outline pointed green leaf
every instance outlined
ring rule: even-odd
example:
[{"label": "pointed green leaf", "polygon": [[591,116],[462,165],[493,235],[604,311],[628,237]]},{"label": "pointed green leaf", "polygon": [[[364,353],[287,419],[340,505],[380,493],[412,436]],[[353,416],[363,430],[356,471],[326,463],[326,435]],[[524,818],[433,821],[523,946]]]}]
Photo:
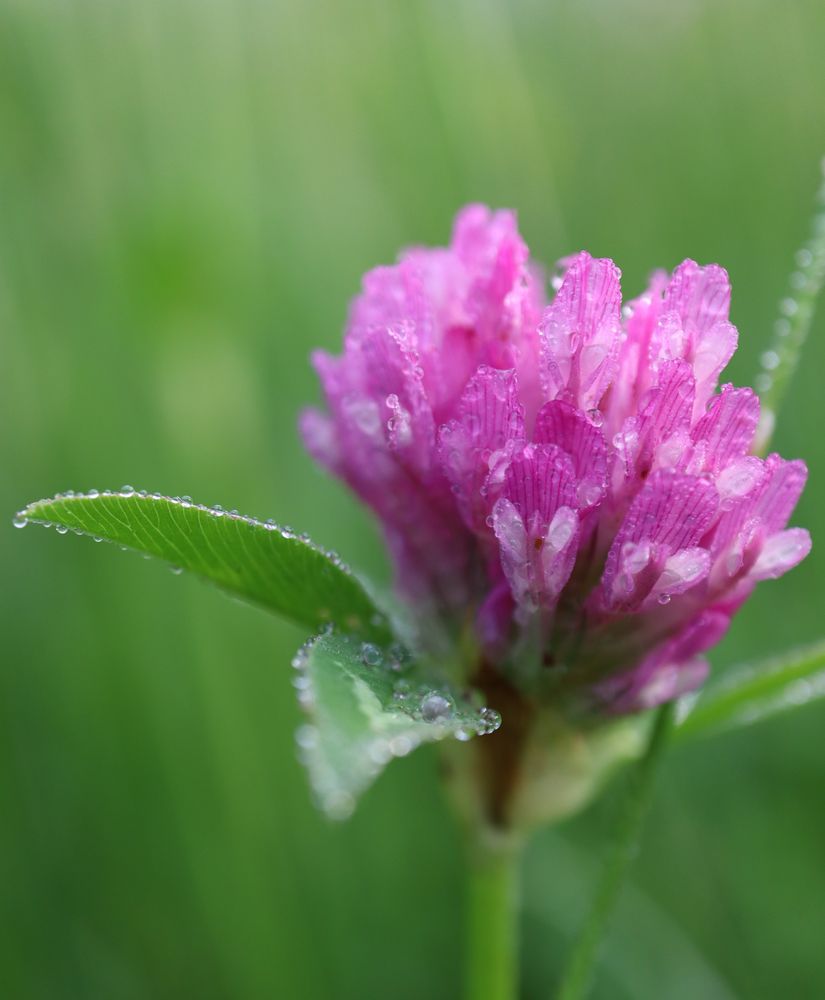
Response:
[{"label": "pointed green leaf", "polygon": [[735,668],[716,684],[709,685],[679,722],[674,735],[679,739],[711,734],[747,725],[806,704],[825,696],[825,641],[814,645],[792,651],[759,664]]},{"label": "pointed green leaf", "polygon": [[439,683],[422,682],[392,651],[330,631],[309,642],[297,655],[293,664],[299,671],[296,681],[300,701],[311,719],[297,734],[299,749],[320,807],[332,818],[346,818],[352,812],[356,799],[392,758],[404,756],[421,744],[450,737],[465,740],[495,731],[500,723],[499,715]]},{"label": "pointed green leaf", "polygon": [[185,499],[148,495],[127,488],[117,493],[65,495],[33,503],[18,514],[14,522],[19,525],[29,522],[55,526],[60,533],[71,531],[101,539],[168,561],[172,566],[189,571],[242,598],[316,631],[330,623],[381,643],[393,638],[386,617],[377,609],[358,577],[335,555],[325,551],[292,531],[217,508],[208,508]]}]

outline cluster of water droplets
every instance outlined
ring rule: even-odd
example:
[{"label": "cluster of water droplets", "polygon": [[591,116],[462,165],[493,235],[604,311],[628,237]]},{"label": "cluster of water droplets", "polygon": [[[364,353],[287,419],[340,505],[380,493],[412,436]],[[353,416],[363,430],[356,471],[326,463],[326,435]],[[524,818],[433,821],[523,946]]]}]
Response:
[{"label": "cluster of water droplets", "polygon": [[762,409],[756,438],[758,450],[765,448],[772,435],[778,405],[796,366],[809,331],[817,298],[825,280],[825,161],[822,162],[823,178],[818,195],[810,240],[795,254],[795,267],[790,276],[788,294],[779,301],[779,316],[775,323],[771,345],[760,357],[760,369],[754,384],[761,397]]},{"label": "cluster of water droplets", "polygon": [[[190,496],[167,496],[160,493],[136,489],[130,485],[125,485],[118,490],[103,490],[91,489],[84,492],[69,490],[34,502],[15,514],[13,521],[15,527],[21,528],[32,522],[48,527],[56,526],[40,515],[38,509],[69,501],[79,501],[102,498],[139,499],[151,502],[158,502],[184,509],[194,509],[216,518],[225,518],[277,533],[285,539],[299,541],[314,549],[336,563],[339,568],[347,572],[352,572],[339,557],[315,544],[308,534],[297,532],[289,526],[279,525],[271,519],[263,520],[239,513],[237,509],[227,510],[217,504],[211,506],[194,502]],[[89,534],[80,529],[59,525],[58,529],[72,530],[79,534]]]},{"label": "cluster of water droplets", "polygon": [[[349,576],[355,575],[348,564],[336,553],[319,546],[305,533],[300,533],[288,526],[280,525],[271,519],[263,520],[250,516],[240,514],[237,509],[226,510],[219,504],[210,506],[196,502],[189,496],[167,496],[160,493],[139,489],[127,484],[116,490],[99,490],[94,488],[83,492],[68,490],[32,503],[14,515],[12,523],[17,528],[23,528],[32,523],[49,528],[54,528],[61,536],[70,533],[80,536],[90,537],[96,542],[111,541],[118,545],[117,540],[101,537],[79,526],[50,520],[43,511],[58,504],[70,504],[65,510],[70,511],[72,502],[103,498],[132,500],[137,499],[151,503],[159,503],[185,510],[196,510],[215,518],[240,523],[275,534],[286,540],[301,543],[323,557],[324,561],[320,568],[321,573],[330,573],[333,568]],[[370,623],[377,626],[385,622],[384,615],[376,614]],[[177,575],[182,573],[182,568],[171,565],[170,570]],[[129,550],[130,546],[119,544],[123,552]],[[343,626],[359,624],[344,621]],[[150,555],[144,553],[144,558],[150,559]]]},{"label": "cluster of water droplets", "polygon": [[[501,726],[501,715],[494,710],[471,702],[458,704],[450,693],[414,677],[412,658],[407,648],[398,642],[384,648],[365,641],[357,650],[363,672],[360,680],[375,694],[380,691],[381,710],[372,718],[367,714],[367,732],[358,749],[358,770],[363,786],[370,782],[392,759],[404,757],[423,743],[452,738],[463,741],[494,732]],[[299,758],[309,770],[315,795],[323,811],[333,819],[345,819],[352,813],[355,803],[354,793],[343,786],[335,765],[340,763],[329,759],[329,750],[324,744],[325,733],[319,725],[310,722],[299,727],[296,737]],[[294,681],[299,703],[312,719],[317,703],[317,695],[309,667],[311,653],[317,639],[306,642],[293,659]]]}]

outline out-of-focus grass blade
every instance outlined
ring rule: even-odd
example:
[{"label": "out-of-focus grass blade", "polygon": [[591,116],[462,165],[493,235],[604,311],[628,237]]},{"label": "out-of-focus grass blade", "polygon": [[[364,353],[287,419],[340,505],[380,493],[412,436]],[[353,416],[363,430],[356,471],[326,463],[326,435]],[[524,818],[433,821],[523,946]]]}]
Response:
[{"label": "out-of-focus grass blade", "polygon": [[755,386],[760,396],[762,407],[755,443],[757,453],[764,454],[768,449],[774,429],[778,411],[798,363],[811,326],[817,299],[825,279],[825,159],[822,163],[822,180],[817,196],[810,240],[797,253],[795,259],[796,269],[791,273],[789,293],[780,301],[780,315],[774,326],[774,334],[770,347],[761,355],[761,369],[755,379]]},{"label": "out-of-focus grass blade", "polygon": [[695,701],[692,708],[678,718],[673,738],[680,739],[708,735],[747,725],[809,703],[825,695],[825,640],[813,645],[792,651],[759,664],[735,668],[721,681],[708,687]]},{"label": "out-of-focus grass blade", "polygon": [[54,527],[62,534],[72,531],[166,560],[176,569],[187,570],[244,599],[316,631],[331,624],[383,644],[392,641],[392,633],[384,613],[378,610],[360,581],[337,555],[324,551],[309,540],[277,525],[194,503],[186,498],[172,498],[125,489],[119,492],[61,495],[31,504],[15,516],[15,524],[37,523]]},{"label": "out-of-focus grass blade", "polygon": [[296,682],[300,702],[311,719],[297,734],[300,755],[308,769],[313,790],[322,809],[333,819],[346,819],[354,809],[356,799],[394,757],[404,756],[423,743],[449,738],[464,740],[496,731],[501,721],[497,712],[484,707],[437,681],[430,683],[394,652],[330,631],[309,642],[298,654],[293,664],[299,672]]}]

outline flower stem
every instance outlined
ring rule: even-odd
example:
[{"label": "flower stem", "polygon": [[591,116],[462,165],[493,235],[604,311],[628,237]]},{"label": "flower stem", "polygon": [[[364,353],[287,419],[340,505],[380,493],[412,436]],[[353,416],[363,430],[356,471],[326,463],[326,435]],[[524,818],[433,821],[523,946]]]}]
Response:
[{"label": "flower stem", "polygon": [[467,923],[466,982],[466,1000],[515,1000],[518,992],[518,943],[517,936],[519,881],[521,849],[511,847],[499,849],[478,847],[472,854],[469,874]]},{"label": "flower stem", "polygon": [[635,768],[625,804],[625,808],[590,911],[571,955],[557,996],[559,1000],[583,1000],[588,991],[599,948],[618,898],[624,878],[637,849],[639,837],[652,795],[656,770],[673,724],[673,703],[662,706],[656,718],[645,754]]}]

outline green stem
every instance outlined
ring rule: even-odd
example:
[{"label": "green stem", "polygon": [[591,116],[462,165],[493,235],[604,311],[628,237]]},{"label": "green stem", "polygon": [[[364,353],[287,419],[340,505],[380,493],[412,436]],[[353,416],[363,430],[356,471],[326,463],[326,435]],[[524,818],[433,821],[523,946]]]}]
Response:
[{"label": "green stem", "polygon": [[521,850],[512,848],[498,850],[480,847],[472,855],[469,875],[466,971],[466,1000],[515,1000],[518,993],[518,942],[517,938],[518,890]]},{"label": "green stem", "polygon": [[660,709],[654,724],[646,752],[632,774],[623,816],[620,820],[615,840],[605,865],[592,907],[570,958],[558,994],[558,1000],[583,1000],[588,991],[599,948],[618,898],[624,878],[637,849],[639,837],[651,798],[657,767],[673,723],[673,704],[667,704]]}]

